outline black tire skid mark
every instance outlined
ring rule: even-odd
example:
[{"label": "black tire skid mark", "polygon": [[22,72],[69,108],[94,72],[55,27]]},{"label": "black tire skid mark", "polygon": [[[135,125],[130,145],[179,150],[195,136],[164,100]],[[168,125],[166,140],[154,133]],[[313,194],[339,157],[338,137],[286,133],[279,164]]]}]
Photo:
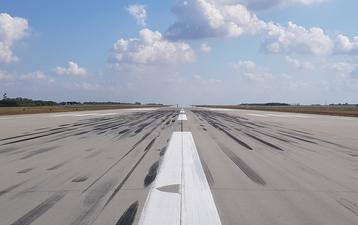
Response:
[{"label": "black tire skid mark", "polygon": [[22,160],[23,160],[31,158],[36,156],[40,154],[46,153],[50,151],[52,151],[58,148],[58,146],[50,146],[52,147],[47,147],[36,150],[30,152],[24,156],[19,159]]},{"label": "black tire skid mark", "polygon": [[12,225],[29,225],[33,223],[33,222],[44,214],[58,202],[65,196],[65,192],[59,192],[54,194],[44,201],[31,210],[21,217],[11,224]]},{"label": "black tire skid mark", "polygon": [[24,169],[16,172],[19,174],[24,174],[29,172],[35,168],[26,168],[28,169]]},{"label": "black tire skid mark", "polygon": [[[255,129],[251,127],[247,127],[248,128],[249,128],[251,132],[256,132],[261,134],[275,139],[286,143],[295,143],[294,141],[283,139],[285,138],[278,137],[274,135],[263,132]],[[317,143],[303,138],[301,137],[293,136],[292,133],[290,134],[285,131],[279,131],[278,134],[289,138],[306,142],[314,144],[318,144]],[[262,143],[281,151],[277,145],[276,147],[270,146],[274,144],[272,144],[268,142],[261,139],[259,140],[254,136],[249,136],[252,138]],[[266,126],[258,125],[252,122],[247,121],[244,123],[250,123],[248,124],[254,125],[261,128],[268,128],[266,124]],[[212,122],[213,121],[207,120],[207,115],[205,118],[205,114],[206,112],[199,111],[200,114],[206,119],[209,124],[213,125]],[[237,128],[233,128],[239,132],[244,132],[239,129]],[[214,113],[217,115],[221,116],[223,113]],[[241,126],[242,126],[246,127],[241,123],[238,124]],[[302,134],[296,134],[299,136],[304,135]],[[214,127],[218,125],[216,123]],[[245,132],[243,133],[247,134],[247,132]],[[311,137],[310,139],[315,139]]]},{"label": "black tire skid mark", "polygon": [[238,138],[226,130],[220,127],[219,126],[219,130],[221,130],[223,132],[232,139],[238,143],[242,146],[250,150],[253,150],[253,148],[244,142],[242,141]]},{"label": "black tire skid mark", "polygon": [[147,133],[131,147],[132,148],[128,151],[120,158],[115,162],[100,176],[95,180],[85,189],[81,192],[83,193],[85,192],[101,179],[106,174],[113,168],[123,159],[128,155],[141,143],[150,135],[154,132],[154,130],[158,128],[161,124],[160,122],[159,124],[152,128],[152,130]]},{"label": "black tire skid mark", "polygon": [[245,175],[258,185],[265,186],[266,184],[265,180],[257,173],[247,164],[238,156],[233,152],[230,150],[226,148],[220,147],[222,151],[226,154],[226,156],[234,162],[234,164],[238,166]]},{"label": "black tire skid mark", "polygon": [[9,153],[18,151],[20,148],[12,147],[7,147],[9,148],[2,149],[0,150],[0,154]]},{"label": "black tire skid mark", "polygon": [[247,144],[239,139],[235,136],[233,135],[229,132],[221,127],[217,124],[215,125],[217,126],[213,126],[217,129],[223,132],[232,139],[239,144],[247,149],[252,150],[253,150],[252,147],[251,147]]},{"label": "black tire skid mark", "polygon": [[268,142],[253,135],[248,133],[244,132],[246,135],[266,145],[270,147],[280,151],[284,151],[283,149],[273,144]]},{"label": "black tire skid mark", "polygon": [[18,143],[22,142],[36,139],[44,137],[51,136],[53,135],[62,133],[67,131],[69,130],[64,130],[66,131],[58,131],[50,133],[48,133],[36,136],[30,137],[23,139],[18,140],[4,143],[5,144],[1,144],[1,146],[2,146]]},{"label": "black tire skid mark", "polygon": [[274,139],[278,140],[285,143],[297,143],[292,141],[291,140],[285,139],[284,138],[275,136],[276,135],[266,133],[261,131],[255,130],[254,132],[261,134],[265,136],[270,137]]},{"label": "black tire skid mark", "polygon": [[[255,171],[246,163],[238,156],[233,152],[229,149],[219,144],[220,148],[225,155],[237,166],[238,166],[243,173],[252,181],[257,184],[261,186],[265,186],[266,184],[265,180]],[[229,132],[218,126],[220,125],[216,124],[215,123],[216,127],[214,128],[219,129],[221,129],[225,131],[230,134]],[[212,123],[209,119],[209,122],[205,116],[202,117],[210,124],[210,122]]]},{"label": "black tire skid mark", "polygon": [[124,178],[115,189],[106,202],[103,208],[105,208],[111,201],[119,191],[124,185],[125,183],[129,178],[147,154],[152,147],[156,140],[156,138],[154,138],[146,147],[144,151],[144,153],[139,159],[133,166]]},{"label": "black tire skid mark", "polygon": [[59,163],[47,169],[48,171],[52,171],[57,169],[61,167],[67,163],[67,161],[65,161],[60,163]]},{"label": "black tire skid mark", "polygon": [[60,130],[64,132],[65,131],[69,130],[68,128],[58,127],[60,128],[55,128],[44,131],[39,132],[35,132],[27,134],[19,135],[11,137],[0,139],[0,141],[5,141],[19,138],[32,136],[35,135],[40,134],[44,134],[52,131],[56,131]]},{"label": "black tire skid mark", "polygon": [[357,216],[358,216],[358,204],[355,203],[349,200],[342,198],[338,200],[335,200],[342,206],[353,213]]},{"label": "black tire skid mark", "polygon": [[139,205],[138,201],[134,201],[136,202],[132,203],[122,215],[116,223],[116,225],[132,225],[135,219],[138,209],[138,205]]},{"label": "black tire skid mark", "polygon": [[317,144],[316,142],[309,140],[303,138],[288,134],[281,132],[279,132],[281,135],[292,138],[298,140],[309,143],[313,144]]},{"label": "black tire skid mark", "polygon": [[88,176],[80,176],[75,178],[70,182],[76,183],[80,183],[86,181],[88,178]]},{"label": "black tire skid mark", "polygon": [[23,181],[25,182],[21,182],[17,184],[11,186],[5,189],[1,190],[0,191],[0,198],[3,194],[4,195],[15,189],[19,187],[27,181]]},{"label": "black tire skid mark", "polygon": [[147,174],[144,180],[144,187],[148,187],[151,183],[152,184],[155,179],[157,175],[160,163],[160,161],[159,160],[154,163],[153,163],[149,169]]},{"label": "black tire skid mark", "polygon": [[95,219],[97,215],[94,215],[99,205],[102,201],[105,196],[110,192],[114,185],[114,181],[108,181],[106,182],[101,184],[97,187],[89,192],[86,196],[83,202],[84,208],[80,214],[74,219],[70,225],[84,225],[91,224]]},{"label": "black tire skid mark", "polygon": [[[60,125],[56,128],[35,132],[29,134],[25,134],[11,137],[7,138],[0,139],[0,142],[5,141],[12,140],[2,144],[0,146],[3,146],[23,142],[45,137],[50,136],[57,135],[63,133],[68,133],[70,134],[65,136],[61,138],[64,138],[70,137],[74,135],[81,135],[86,134],[99,128],[103,128],[99,130],[107,130],[115,128],[117,125],[117,128],[122,126],[126,124],[126,122],[123,122],[124,119],[127,119],[127,124],[132,125],[129,123],[131,115],[125,115],[123,116],[107,118],[99,118],[84,120],[84,122],[80,122],[72,124],[67,124],[66,126]],[[144,113],[140,114],[138,113],[134,113],[136,117],[141,116],[148,114],[144,121],[151,117],[152,117],[156,114],[153,112],[149,113]],[[81,127],[84,128],[90,128],[90,130],[81,131],[77,132],[75,131]],[[161,112],[159,116],[163,114],[168,112]],[[13,140],[17,138],[19,140]],[[74,133],[70,133],[73,131]]]}]

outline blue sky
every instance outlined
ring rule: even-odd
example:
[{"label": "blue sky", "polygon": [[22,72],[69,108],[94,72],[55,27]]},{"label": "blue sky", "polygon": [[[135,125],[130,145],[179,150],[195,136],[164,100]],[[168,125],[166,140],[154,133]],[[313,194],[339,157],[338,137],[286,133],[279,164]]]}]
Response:
[{"label": "blue sky", "polygon": [[0,0],[0,90],[12,97],[16,96],[61,101],[71,100],[84,101],[133,101],[190,104],[235,104],[245,102],[271,102],[275,101],[306,104],[319,103],[358,102],[358,31],[356,27],[358,2],[351,0],[346,1],[330,0],[223,0],[149,1],[79,0],[75,1],[17,0]]}]

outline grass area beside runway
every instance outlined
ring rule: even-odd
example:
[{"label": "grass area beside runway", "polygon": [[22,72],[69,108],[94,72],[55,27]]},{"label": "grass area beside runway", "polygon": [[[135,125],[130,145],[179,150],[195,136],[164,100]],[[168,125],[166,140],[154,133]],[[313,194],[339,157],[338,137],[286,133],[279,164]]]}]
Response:
[{"label": "grass area beside runway", "polygon": [[214,108],[235,109],[249,110],[270,111],[279,112],[300,113],[313,114],[326,115],[339,116],[358,117],[358,106],[269,106],[239,105],[206,105],[204,106],[202,105],[198,107],[202,107]]},{"label": "grass area beside runway", "polygon": [[145,105],[125,104],[121,104],[107,105],[101,104],[99,105],[79,105],[57,106],[45,106],[23,107],[0,107],[0,115],[16,115],[25,114],[48,113],[71,112],[101,110],[127,109],[146,108],[161,107],[163,106],[153,105]]}]

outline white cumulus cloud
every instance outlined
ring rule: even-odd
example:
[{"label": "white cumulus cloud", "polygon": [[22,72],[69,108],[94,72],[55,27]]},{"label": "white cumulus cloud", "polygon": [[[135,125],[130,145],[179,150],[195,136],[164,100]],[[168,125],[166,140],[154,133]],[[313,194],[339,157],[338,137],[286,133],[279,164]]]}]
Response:
[{"label": "white cumulus cloud", "polygon": [[331,54],[334,48],[334,44],[330,37],[326,34],[324,32],[321,28],[315,27],[308,29],[297,25],[289,21],[287,28],[279,26],[271,30],[267,33],[265,43],[264,41],[263,48],[267,51],[273,53],[300,53],[305,54],[310,53],[314,54],[319,55]]},{"label": "white cumulus cloud", "polygon": [[146,26],[146,22],[147,14],[146,7],[145,5],[135,4],[134,5],[130,5],[127,9],[127,10],[131,16],[132,15],[135,18],[138,24],[142,26]]},{"label": "white cumulus cloud", "polygon": [[142,29],[139,33],[139,39],[120,39],[114,44],[110,58],[110,62],[115,64],[122,65],[147,65],[170,64],[178,63],[183,62],[190,62],[194,60],[194,53],[190,46],[183,42],[172,42],[164,38],[160,32],[147,29]]},{"label": "white cumulus cloud", "polygon": [[235,2],[239,2],[247,6],[248,8],[253,9],[266,9],[275,7],[280,6],[301,5],[305,5],[306,6],[314,4],[319,3],[327,2],[327,0],[239,0]]},{"label": "white cumulus cloud", "polygon": [[273,79],[274,77],[272,73],[265,68],[257,66],[255,62],[248,60],[246,61],[240,61],[237,63],[233,65],[233,67],[239,74],[240,75],[249,80],[254,81],[259,81],[261,82]]},{"label": "white cumulus cloud", "polygon": [[28,22],[26,19],[18,17],[13,17],[6,13],[0,13],[0,62],[5,63],[10,63],[18,61],[18,59],[12,51],[12,48],[15,43],[20,40],[27,36],[29,29]]},{"label": "white cumulus cloud", "polygon": [[212,37],[238,37],[244,34],[255,34],[261,31],[266,25],[266,23],[258,19],[256,15],[248,10],[244,5],[238,4],[226,3],[222,1],[212,0],[191,0],[186,3],[188,4],[179,3],[173,7],[173,13],[177,16],[177,20],[167,31],[166,36],[170,39],[194,39]]},{"label": "white cumulus cloud", "polygon": [[351,39],[348,37],[344,35],[339,35],[336,37],[335,44],[335,52],[338,53],[354,54],[358,54],[358,36],[356,36]]},{"label": "white cumulus cloud", "polygon": [[63,67],[59,67],[61,66],[55,68],[54,71],[56,74],[61,75],[77,76],[82,77],[87,75],[87,71],[86,69],[81,67],[76,63],[72,61],[70,61],[68,62],[68,66],[67,68]]}]

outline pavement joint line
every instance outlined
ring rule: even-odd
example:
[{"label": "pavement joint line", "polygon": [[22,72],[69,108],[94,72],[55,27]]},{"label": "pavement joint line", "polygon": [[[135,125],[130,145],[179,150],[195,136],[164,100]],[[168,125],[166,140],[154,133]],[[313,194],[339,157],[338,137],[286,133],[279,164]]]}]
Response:
[{"label": "pavement joint line", "polygon": [[[207,180],[197,151],[193,137],[191,132],[174,132],[171,137],[167,151],[157,177],[151,188],[144,205],[142,213],[140,217],[139,225],[190,225],[194,224],[199,225],[221,225],[221,221]],[[180,185],[180,193],[174,192],[160,191],[165,187],[176,186]]]}]

